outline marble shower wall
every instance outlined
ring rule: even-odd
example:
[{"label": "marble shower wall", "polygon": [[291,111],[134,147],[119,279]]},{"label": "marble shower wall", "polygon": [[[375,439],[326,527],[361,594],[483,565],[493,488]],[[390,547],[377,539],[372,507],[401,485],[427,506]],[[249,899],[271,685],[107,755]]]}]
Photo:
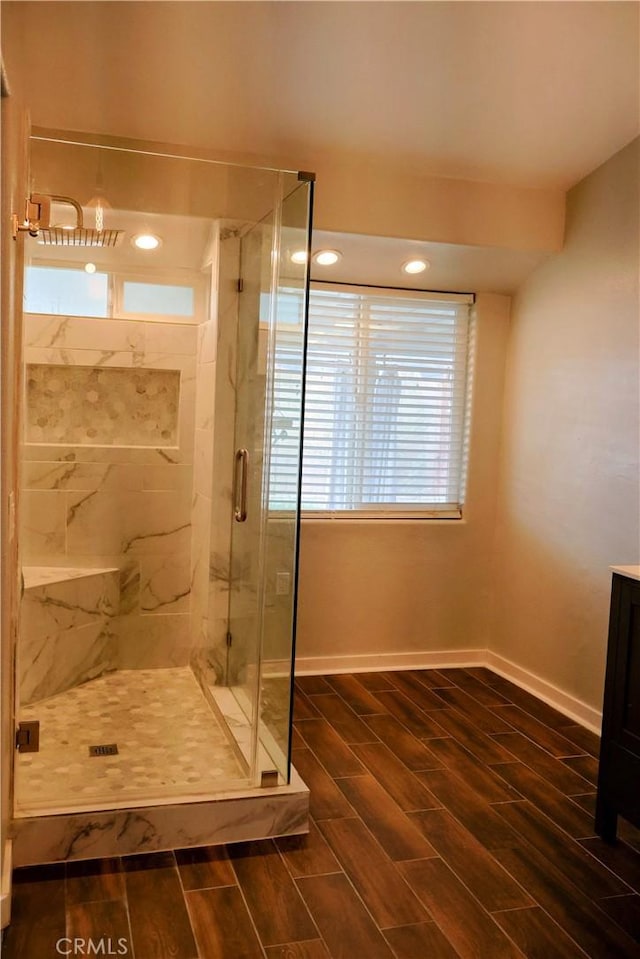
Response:
[{"label": "marble shower wall", "polygon": [[[160,322],[26,315],[24,361],[29,366],[81,367],[130,374],[128,382],[141,390],[154,382],[152,371],[177,371],[180,378],[180,396],[177,414],[177,440],[167,439],[163,445],[126,445],[88,445],[84,443],[25,443],[22,448],[21,542],[23,566],[118,568],[120,589],[119,614],[113,621],[118,668],[148,668],[188,664],[191,644],[191,565],[192,493],[194,469],[195,385],[197,327]],[[72,397],[78,408],[93,409],[97,403],[78,389]],[[51,438],[46,414],[39,409],[41,436]],[[52,406],[68,395],[49,391]],[[84,374],[74,370],[67,378],[77,384]],[[156,429],[152,423],[148,434],[156,444]]]}]

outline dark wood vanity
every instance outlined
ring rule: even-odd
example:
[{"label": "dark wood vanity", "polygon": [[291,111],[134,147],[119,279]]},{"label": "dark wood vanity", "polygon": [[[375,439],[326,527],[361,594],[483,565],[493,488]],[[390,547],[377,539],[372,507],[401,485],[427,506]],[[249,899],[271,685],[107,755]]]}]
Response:
[{"label": "dark wood vanity", "polygon": [[599,773],[595,824],[597,833],[606,841],[614,841],[617,833],[617,819],[619,815],[640,828],[640,567],[612,567],[613,571]]}]

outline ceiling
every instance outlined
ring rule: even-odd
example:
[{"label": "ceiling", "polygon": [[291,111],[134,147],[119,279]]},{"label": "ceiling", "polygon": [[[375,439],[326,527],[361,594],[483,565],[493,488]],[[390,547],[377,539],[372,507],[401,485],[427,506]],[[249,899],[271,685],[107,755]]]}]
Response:
[{"label": "ceiling", "polygon": [[[300,168],[319,154],[362,156],[427,174],[535,187],[569,188],[639,133],[639,5],[635,2],[194,2],[6,2],[2,3],[5,54],[10,76],[19,74],[37,125],[188,144]],[[21,49],[17,39],[20,30],[28,40]]]}]

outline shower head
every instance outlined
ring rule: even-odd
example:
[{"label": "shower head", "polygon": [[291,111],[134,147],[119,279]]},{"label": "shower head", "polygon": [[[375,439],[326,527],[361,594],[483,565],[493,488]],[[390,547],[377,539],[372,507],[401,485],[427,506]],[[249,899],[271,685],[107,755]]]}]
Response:
[{"label": "shower head", "polygon": [[40,228],[39,239],[44,245],[61,247],[116,247],[124,234],[124,230],[108,229],[99,231],[95,229],[80,227],[69,229],[61,227]]},{"label": "shower head", "polygon": [[[44,245],[61,247],[88,247],[97,248],[117,246],[125,231],[114,229],[93,229],[84,227],[82,208],[78,202],[70,197],[55,195],[43,198],[48,202],[46,217],[39,225],[39,234],[40,240]],[[75,209],[77,222],[75,228],[70,228],[58,226],[51,226],[49,222],[51,202],[71,205]],[[102,226],[102,219],[96,225]]]}]

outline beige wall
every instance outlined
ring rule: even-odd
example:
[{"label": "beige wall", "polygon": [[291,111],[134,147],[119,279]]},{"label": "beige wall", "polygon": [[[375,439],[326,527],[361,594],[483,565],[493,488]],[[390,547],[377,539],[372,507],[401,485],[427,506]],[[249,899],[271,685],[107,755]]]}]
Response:
[{"label": "beige wall", "polygon": [[533,274],[515,298],[508,360],[495,579],[496,601],[492,649],[597,709],[601,708],[606,645],[610,581],[609,564],[636,564],[640,557],[639,500],[639,394],[638,201],[639,141],[633,142],[575,187],[568,195],[566,244],[563,252],[550,259]]},{"label": "beige wall", "polygon": [[383,653],[390,654],[477,648],[488,646],[491,548],[495,517],[495,498],[504,365],[509,321],[509,298],[495,295],[479,295],[476,303],[477,323],[475,394],[471,432],[468,493],[464,521],[394,521],[308,520],[302,522],[297,653],[298,658]]}]

